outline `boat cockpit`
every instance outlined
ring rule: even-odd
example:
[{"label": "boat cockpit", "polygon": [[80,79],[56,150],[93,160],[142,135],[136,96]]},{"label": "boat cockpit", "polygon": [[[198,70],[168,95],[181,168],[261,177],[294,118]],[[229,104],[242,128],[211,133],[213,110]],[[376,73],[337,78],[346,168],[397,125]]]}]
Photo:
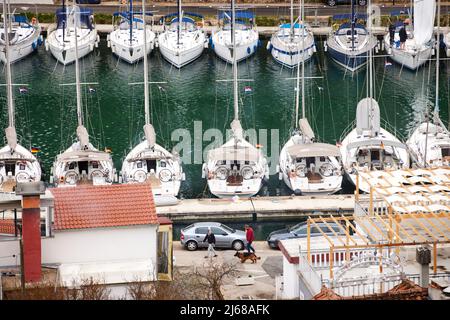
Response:
[{"label": "boat cockpit", "polygon": [[365,168],[369,170],[400,169],[402,166],[402,162],[396,153],[394,148],[391,146],[387,146],[383,147],[379,146],[373,147],[360,147],[356,152],[356,166],[361,168]]},{"label": "boat cockpit", "polygon": [[335,163],[327,156],[317,156],[315,157],[296,157],[293,161],[290,166],[290,178],[294,177],[307,178],[309,183],[321,183],[324,178],[329,177],[335,175],[340,175],[340,172],[337,167]]},{"label": "boat cockpit", "polygon": [[243,180],[248,180],[253,178],[258,172],[255,170],[256,164],[255,162],[246,160],[219,160],[216,164],[217,168],[214,173],[210,178],[214,178],[227,181],[227,185],[231,186],[242,185]]}]

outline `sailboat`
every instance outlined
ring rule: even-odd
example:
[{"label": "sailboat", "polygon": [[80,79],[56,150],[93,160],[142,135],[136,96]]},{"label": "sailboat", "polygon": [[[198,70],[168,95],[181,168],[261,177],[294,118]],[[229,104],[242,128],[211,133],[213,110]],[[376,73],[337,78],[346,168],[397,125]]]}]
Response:
[{"label": "sailboat", "polygon": [[[406,143],[409,148],[415,157],[417,164],[421,167],[433,167],[450,166],[450,133],[445,126],[439,116],[439,46],[436,49],[436,86],[435,107],[432,116],[432,122],[429,121],[427,116],[426,121],[422,123],[415,129]],[[439,39],[440,33],[440,22],[438,18],[437,33],[437,39]],[[438,3],[438,16],[440,16],[440,0]]]},{"label": "sailboat", "polygon": [[[8,16],[8,18],[4,11],[3,18],[3,25],[5,24],[6,19],[9,19],[9,26],[8,30],[9,38],[9,55],[10,63],[13,63],[27,56],[38,49],[39,46],[43,43],[43,39],[41,35],[41,27],[35,16],[32,20],[31,25],[29,22],[26,15],[13,13]],[[5,28],[2,26],[0,30],[0,60],[4,63],[6,63],[5,48]]]},{"label": "sailboat", "polygon": [[332,59],[337,63],[351,72],[357,71],[367,63],[368,52],[377,46],[377,39],[369,32],[365,26],[357,23],[357,18],[363,18],[366,16],[356,14],[355,9],[355,1],[352,1],[351,9],[352,9],[351,15],[346,14],[333,16],[334,19],[350,19],[350,22],[342,23],[335,32],[328,35],[324,50],[328,51]]},{"label": "sailboat", "polygon": [[[10,56],[9,37],[5,37],[4,53],[6,60],[5,74],[6,82],[6,87],[8,114],[8,126],[5,130],[7,145],[0,149],[0,191],[5,192],[12,192],[17,183],[36,182],[41,180],[41,167],[35,156],[28,150],[19,144],[15,126],[15,114],[13,90]],[[5,19],[3,27],[4,29],[4,34],[8,34],[9,23],[9,19]],[[3,0],[3,11],[6,15],[7,11],[6,7],[6,0]]]},{"label": "sailboat", "polygon": [[[151,30],[151,26],[147,26],[145,23],[145,15],[153,15],[152,13],[141,13],[133,11],[133,1],[129,0],[129,10],[122,12],[115,12],[112,17],[120,17],[120,21],[117,27],[107,37],[107,43],[109,47],[111,47],[112,52],[122,59],[131,64],[136,62],[143,58],[144,54],[148,54],[153,50],[156,34]],[[144,50],[144,31],[145,29],[146,46],[146,50]],[[134,17],[140,14],[142,14],[142,19]]]},{"label": "sailboat", "polygon": [[[230,11],[224,11],[220,13],[218,17],[219,21],[222,21],[222,28],[217,32],[213,32],[211,38],[211,45],[218,57],[229,63],[233,63],[234,56],[238,62],[247,58],[256,52],[259,45],[259,34],[254,23],[255,17],[252,13],[242,9],[235,12],[235,17],[231,17]],[[230,48],[233,47],[233,41],[235,41],[235,55],[232,55]],[[231,20],[235,19],[236,23],[232,26]],[[236,29],[232,37],[232,28]]]},{"label": "sailboat", "polygon": [[403,25],[401,24],[396,27],[394,35],[394,41],[391,41],[389,33],[386,34],[384,38],[385,47],[393,60],[398,63],[412,70],[419,68],[422,65],[430,58],[433,53],[433,34],[436,6],[436,0],[414,0],[413,21],[413,30],[407,27],[406,29],[408,36],[408,38],[405,43],[405,49],[400,49],[400,41],[399,32]]},{"label": "sailboat", "polygon": [[[77,54],[79,59],[87,55],[94,50],[94,47],[98,47],[100,39],[94,24],[93,11],[87,7],[83,7],[82,9],[75,5],[75,0],[74,1],[72,10],[65,6],[65,1],[63,0],[62,3],[62,8],[56,10],[56,16],[57,22],[49,27],[47,31],[48,36],[45,42],[45,47],[47,51],[50,50],[52,54],[63,66],[74,62]],[[71,22],[75,20],[70,16],[79,11],[79,20],[80,22],[77,26],[78,30],[75,30],[75,25]],[[76,52],[75,43],[78,42],[78,52]],[[79,36],[75,42],[75,33]]]},{"label": "sailboat", "polygon": [[[52,180],[57,187],[68,186],[75,186],[81,184],[104,185],[113,183],[115,173],[112,159],[110,153],[101,151],[94,147],[89,140],[89,135],[84,123],[84,119],[82,102],[80,76],[80,72],[78,52],[78,41],[74,40],[75,49],[74,54],[75,60],[76,88],[77,114],[78,126],[76,130],[77,140],[67,149],[56,157],[52,169]],[[69,16],[73,19],[72,24],[74,27],[74,39],[78,39],[79,21],[80,13],[78,8],[75,6]]]},{"label": "sailboat", "polygon": [[[342,171],[341,156],[337,146],[329,144],[316,142],[314,133],[305,115],[305,82],[304,67],[305,61],[301,59],[302,65],[302,118],[298,121],[299,97],[300,67],[297,68],[296,104],[295,113],[295,127],[290,138],[281,150],[278,170],[280,180],[283,179],[286,185],[297,194],[308,193],[335,193],[341,189],[342,181]],[[304,21],[304,5],[302,0],[302,21]],[[307,38],[302,36],[303,41]],[[300,58],[297,63],[300,64]]]},{"label": "sailboat", "polygon": [[[158,35],[158,40],[157,45],[159,46],[162,56],[175,67],[180,68],[197,59],[202,53],[204,48],[207,48],[208,44],[206,35],[203,29],[203,16],[198,14],[182,11],[181,0],[178,0],[178,9],[177,13],[171,13],[161,18],[164,23],[164,31]],[[200,18],[202,22],[196,23],[194,18]],[[165,24],[166,19],[171,19],[169,25]]]},{"label": "sailboat", "polygon": [[294,22],[294,11],[293,0],[291,0],[290,23],[281,24],[278,31],[272,35],[271,40],[267,43],[267,48],[271,53],[275,60],[281,64],[290,68],[297,66],[299,61],[308,61],[316,50],[313,33],[310,29],[306,29],[306,32],[302,32],[306,27],[304,21],[299,22],[299,17]]},{"label": "sailboat", "polygon": [[[369,50],[368,71],[367,69],[368,96],[360,101],[357,106],[356,117],[356,121],[349,128],[352,130],[344,136],[340,145],[340,150],[345,171],[350,181],[356,185],[357,173],[381,170],[392,170],[405,169],[409,167],[409,154],[406,146],[397,138],[392,134],[380,126],[380,111],[378,103],[374,98],[373,81],[373,61],[372,50]],[[359,189],[365,192],[369,192],[369,185],[364,181],[359,181]],[[369,14],[368,19],[369,30],[371,30],[372,18]],[[369,2],[368,8],[371,7]]]},{"label": "sailboat", "polygon": [[269,170],[267,161],[260,149],[257,148],[244,139],[243,130],[239,118],[238,74],[237,61],[238,51],[236,50],[235,21],[235,2],[232,0],[231,3],[232,16],[231,21],[231,52],[233,64],[233,93],[234,119],[231,123],[232,137],[223,145],[208,152],[207,159],[202,168],[202,177],[207,179],[209,189],[213,195],[221,198],[225,198],[237,196],[247,198],[252,196],[259,192],[261,188],[263,179],[269,177]]},{"label": "sailboat", "polygon": [[[172,154],[160,145],[156,143],[156,136],[154,128],[150,122],[148,69],[147,56],[144,54],[144,99],[145,121],[144,129],[145,139],[130,151],[123,162],[122,169],[122,178],[124,183],[137,183],[150,182],[152,186],[152,191],[155,196],[177,196],[179,192],[181,181],[184,180],[184,175],[179,157]],[[146,49],[147,43],[146,36],[144,33],[144,48]],[[142,9],[145,13],[145,4],[143,0],[142,5]]]}]

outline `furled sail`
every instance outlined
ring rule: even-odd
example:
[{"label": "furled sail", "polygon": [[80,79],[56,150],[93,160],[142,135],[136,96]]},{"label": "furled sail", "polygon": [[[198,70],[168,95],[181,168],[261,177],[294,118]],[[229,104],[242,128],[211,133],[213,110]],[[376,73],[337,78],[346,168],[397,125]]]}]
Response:
[{"label": "furled sail", "polygon": [[414,0],[414,36],[418,44],[424,44],[428,42],[432,38],[435,18],[436,6],[436,0]]}]

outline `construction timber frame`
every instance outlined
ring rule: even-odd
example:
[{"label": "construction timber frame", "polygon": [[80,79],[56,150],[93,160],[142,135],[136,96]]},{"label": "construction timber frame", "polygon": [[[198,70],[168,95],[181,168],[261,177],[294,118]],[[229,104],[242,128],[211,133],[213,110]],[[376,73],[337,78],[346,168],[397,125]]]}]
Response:
[{"label": "construction timber frame", "polygon": [[[432,246],[433,270],[437,274],[437,245],[450,244],[450,167],[433,168],[412,170],[375,171],[357,174],[355,197],[355,211],[352,217],[341,216],[337,217],[331,215],[308,217],[307,224],[307,259],[311,264],[311,227],[315,227],[329,243],[329,261],[330,279],[333,279],[334,252],[345,249],[345,260],[350,261],[350,249],[374,249],[379,252],[380,262],[380,272],[382,272],[382,262],[383,250],[394,250],[398,257],[402,247],[415,246]],[[365,183],[369,185],[369,194],[359,194],[359,183]],[[329,224],[330,222],[339,226],[341,232],[336,232]],[[323,230],[324,224],[328,230]]]}]

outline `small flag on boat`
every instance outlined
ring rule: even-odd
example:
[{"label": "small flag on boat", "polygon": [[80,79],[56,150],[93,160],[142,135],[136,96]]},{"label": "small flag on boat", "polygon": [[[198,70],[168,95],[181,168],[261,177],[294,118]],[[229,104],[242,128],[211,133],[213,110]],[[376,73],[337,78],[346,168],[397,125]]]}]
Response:
[{"label": "small flag on boat", "polygon": [[385,147],[383,141],[381,141],[380,146],[380,148],[384,150]]},{"label": "small flag on boat", "polygon": [[244,92],[252,92],[252,88],[249,86],[245,86],[244,88]]},{"label": "small flag on boat", "polygon": [[161,86],[158,85],[158,89],[165,92],[165,89]]},{"label": "small flag on boat", "polygon": [[263,148],[263,145],[261,144],[256,144],[256,148]]},{"label": "small flag on boat", "polygon": [[325,88],[318,86],[318,88],[319,90],[323,90]]},{"label": "small flag on boat", "polygon": [[31,153],[37,153],[41,151],[40,148],[36,147],[31,147]]},{"label": "small flag on boat", "polygon": [[20,93],[23,94],[27,93],[28,91],[29,90],[25,87],[20,87],[19,90]]},{"label": "small flag on boat", "polygon": [[96,91],[96,89],[92,87],[89,87],[89,93],[95,93]]},{"label": "small flag on boat", "polygon": [[388,61],[386,61],[385,64],[386,68],[388,66],[392,66],[392,63]]},{"label": "small flag on boat", "polygon": [[105,147],[104,152],[111,153],[112,151],[112,149],[108,147]]}]

